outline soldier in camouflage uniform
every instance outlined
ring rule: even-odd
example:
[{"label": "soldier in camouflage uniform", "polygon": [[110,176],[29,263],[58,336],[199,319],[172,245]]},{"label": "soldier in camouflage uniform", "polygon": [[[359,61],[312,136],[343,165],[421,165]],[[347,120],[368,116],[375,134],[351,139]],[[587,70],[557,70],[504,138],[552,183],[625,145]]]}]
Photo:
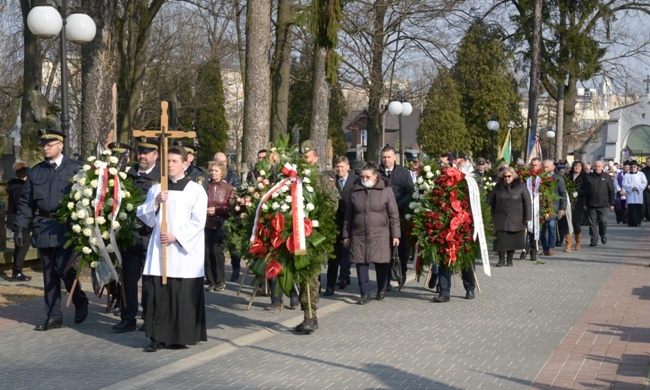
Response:
[{"label": "soldier in camouflage uniform", "polygon": [[[317,307],[319,300],[320,275],[312,275],[309,279],[301,284],[299,298],[302,309],[304,313],[304,321],[296,327],[295,332],[310,334],[318,328],[317,311]],[[328,195],[335,212],[337,208],[340,196],[335,184],[334,178],[325,172],[319,172],[318,189]],[[300,151],[304,161],[315,166],[319,160],[314,141],[306,140],[301,145]],[[307,292],[307,285],[309,288],[309,296]],[[309,306],[311,302],[311,311]]]},{"label": "soldier in camouflage uniform", "polygon": [[181,141],[174,141],[173,146],[181,147],[187,151],[188,155],[188,159],[189,165],[185,171],[185,176],[191,180],[203,186],[207,193],[208,183],[208,176],[206,172],[195,164],[195,156],[198,149],[193,143]]}]

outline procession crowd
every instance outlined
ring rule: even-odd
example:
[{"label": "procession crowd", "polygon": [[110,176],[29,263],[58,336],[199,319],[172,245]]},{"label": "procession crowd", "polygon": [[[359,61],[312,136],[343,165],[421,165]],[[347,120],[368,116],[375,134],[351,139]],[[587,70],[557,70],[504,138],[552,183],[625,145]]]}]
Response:
[{"label": "procession crowd", "polygon": [[[204,292],[216,293],[226,288],[225,223],[232,215],[236,194],[261,180],[258,165],[243,180],[229,167],[225,153],[217,152],[205,171],[193,163],[197,150],[193,143],[174,141],[166,153],[167,183],[161,183],[161,145],[156,138],[139,138],[135,150],[136,164],[122,166],[120,173],[144,199],[136,208],[140,223],[135,241],[129,248],[122,248],[118,279],[106,285],[111,298],[110,309],[120,316],[120,322],[112,326],[112,332],[144,331],[150,342],[145,351],[154,352],[162,348],[181,348],[207,339]],[[440,168],[464,165],[464,171],[479,183],[497,183],[493,187],[481,185],[490,208],[494,238],[492,250],[498,254],[497,267],[512,266],[516,251],[522,251],[519,257],[536,261],[542,256],[552,257],[561,245],[566,253],[582,248],[582,227],[589,226],[589,246],[607,243],[607,217],[609,210],[616,210],[616,221],[634,227],[650,219],[650,167],[642,167],[635,161],[625,161],[620,168],[615,163],[574,161],[570,166],[534,158],[527,164],[492,166],[482,157],[474,163],[456,159],[453,153],[444,153],[438,160]],[[322,296],[331,296],[352,284],[351,269],[355,265],[361,306],[372,301],[371,289],[375,291],[374,300],[382,301],[395,285],[404,285],[412,250],[404,221],[412,198],[416,173],[397,163],[397,152],[388,145],[381,150],[381,164],[368,163],[354,173],[346,156],[335,158],[333,171],[319,172],[319,181],[313,184],[333,206],[337,234],[333,257],[328,261]],[[30,243],[39,250],[43,268],[45,304],[45,320],[33,329],[42,332],[62,327],[61,286],[62,280],[75,308],[74,323],[82,323],[88,315],[88,299],[77,280],[74,249],[67,244],[71,223],[61,221],[59,212],[63,198],[71,192],[79,171],[91,168],[63,154],[64,134],[54,130],[44,130],[39,133],[44,160],[30,169],[24,162],[14,164],[16,177],[7,184],[9,199],[8,226],[14,230],[15,249],[12,279],[24,282],[32,278],[23,272],[23,262]],[[300,333],[311,333],[318,329],[317,309],[321,281],[319,274],[295,287],[288,295],[291,309],[301,308],[305,319],[295,330]],[[432,301],[439,303],[449,302],[453,269],[443,262],[430,274],[426,285],[436,291]],[[282,309],[284,295],[275,278],[259,282],[255,292],[271,296],[268,310]],[[315,169],[319,157],[314,143],[308,139],[300,145],[300,158]],[[461,271],[466,300],[475,298],[476,278],[473,266]],[[231,251],[231,283],[242,278],[240,255]],[[129,157],[131,146],[112,142],[108,155]],[[402,280],[391,278],[390,262],[397,258]],[[273,157],[267,150],[260,150],[257,156],[259,163]],[[371,286],[369,272],[372,263],[376,274],[376,286]],[[141,305],[143,322],[138,328],[136,319]]]}]

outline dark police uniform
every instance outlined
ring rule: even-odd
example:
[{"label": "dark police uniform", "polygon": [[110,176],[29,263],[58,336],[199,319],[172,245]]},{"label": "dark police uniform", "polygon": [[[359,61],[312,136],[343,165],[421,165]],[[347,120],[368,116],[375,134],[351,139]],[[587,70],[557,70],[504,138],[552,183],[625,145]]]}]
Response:
[{"label": "dark police uniform", "polygon": [[[135,242],[134,246],[123,251],[122,280],[124,291],[120,313],[121,322],[113,327],[114,331],[118,333],[135,330],[136,318],[138,311],[138,283],[141,277],[146,257],[147,250],[153,229],[143,224],[142,224],[138,231],[139,235]],[[147,192],[155,184],[160,183],[160,169],[158,163],[148,173],[144,172],[140,172],[140,167],[136,165],[130,168],[127,172],[128,178],[133,181],[134,189],[140,190],[140,194],[146,197]],[[157,141],[150,139],[141,139],[138,148],[150,151],[158,150],[159,144]]]},{"label": "dark police uniform", "polygon": [[[34,247],[39,249],[43,268],[46,319],[46,324],[37,326],[34,330],[47,330],[53,327],[59,327],[62,320],[60,283],[63,279],[67,292],[71,291],[76,275],[75,269],[71,268],[65,271],[72,254],[72,248],[63,249],[66,239],[65,235],[70,229],[70,223],[61,223],[55,215],[64,196],[71,191],[72,184],[71,179],[81,167],[81,163],[63,155],[59,166],[55,167],[48,161],[42,161],[30,170],[27,179],[20,196],[15,223],[15,229],[27,230],[33,224],[32,243]],[[72,294],[72,300],[75,306],[75,323],[82,323],[87,316],[88,300],[79,283]],[[49,130],[41,133],[41,142],[47,142],[47,134],[58,134],[61,138],[56,140],[63,141],[63,134]],[[53,321],[58,326],[50,326]]]},{"label": "dark police uniform", "polygon": [[[208,182],[209,182],[207,173],[197,166],[193,162],[185,169],[185,176],[189,179],[203,186],[207,193]],[[195,156],[198,149],[193,143],[181,141],[175,141],[172,146],[180,147],[184,148],[188,154]]]}]

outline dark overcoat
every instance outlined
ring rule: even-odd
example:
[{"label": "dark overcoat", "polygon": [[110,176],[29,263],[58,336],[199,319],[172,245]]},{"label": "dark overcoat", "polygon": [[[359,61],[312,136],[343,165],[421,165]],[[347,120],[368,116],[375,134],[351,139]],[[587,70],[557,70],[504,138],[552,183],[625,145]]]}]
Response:
[{"label": "dark overcoat", "polygon": [[371,188],[362,187],[360,179],[356,180],[347,204],[343,230],[343,238],[350,238],[350,262],[354,264],[383,263],[390,263],[392,238],[401,238],[399,212],[393,191],[389,185],[388,180],[382,177],[378,177],[377,183]]},{"label": "dark overcoat", "polygon": [[531,219],[532,212],[530,195],[525,185],[519,180],[513,181],[512,185],[508,186],[500,180],[490,194],[488,202],[492,210],[493,226],[495,231],[510,232],[516,232],[523,231],[527,227],[526,222]]}]

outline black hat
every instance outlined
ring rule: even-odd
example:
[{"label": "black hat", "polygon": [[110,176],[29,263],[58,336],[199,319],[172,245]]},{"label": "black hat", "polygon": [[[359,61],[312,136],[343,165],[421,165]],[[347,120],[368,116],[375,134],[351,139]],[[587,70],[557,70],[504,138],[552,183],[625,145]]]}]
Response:
[{"label": "black hat", "polygon": [[477,159],[477,163],[478,165],[485,164],[487,163],[486,159],[481,157]]},{"label": "black hat", "polygon": [[119,142],[113,142],[108,144],[108,148],[114,153],[118,153],[120,154],[127,153],[131,150],[131,146],[127,144]]},{"label": "black hat", "polygon": [[39,141],[39,145],[44,145],[51,142],[58,141],[64,142],[65,134],[56,130],[50,129],[38,129]]},{"label": "black hat", "polygon": [[629,166],[630,165],[630,161],[629,160],[625,160],[627,161],[624,161],[623,165],[625,166]]},{"label": "black hat", "polygon": [[160,144],[158,140],[153,138],[140,137],[139,139],[138,137],[138,142],[137,151],[139,152],[148,153],[154,151],[158,151],[159,149]]},{"label": "black hat", "polygon": [[173,146],[181,147],[185,149],[187,153],[195,155],[198,149],[194,144],[190,142],[180,141],[173,141]]},{"label": "black hat", "polygon": [[633,160],[631,160],[629,165],[632,166],[636,166],[638,167],[639,165],[637,161]]}]

